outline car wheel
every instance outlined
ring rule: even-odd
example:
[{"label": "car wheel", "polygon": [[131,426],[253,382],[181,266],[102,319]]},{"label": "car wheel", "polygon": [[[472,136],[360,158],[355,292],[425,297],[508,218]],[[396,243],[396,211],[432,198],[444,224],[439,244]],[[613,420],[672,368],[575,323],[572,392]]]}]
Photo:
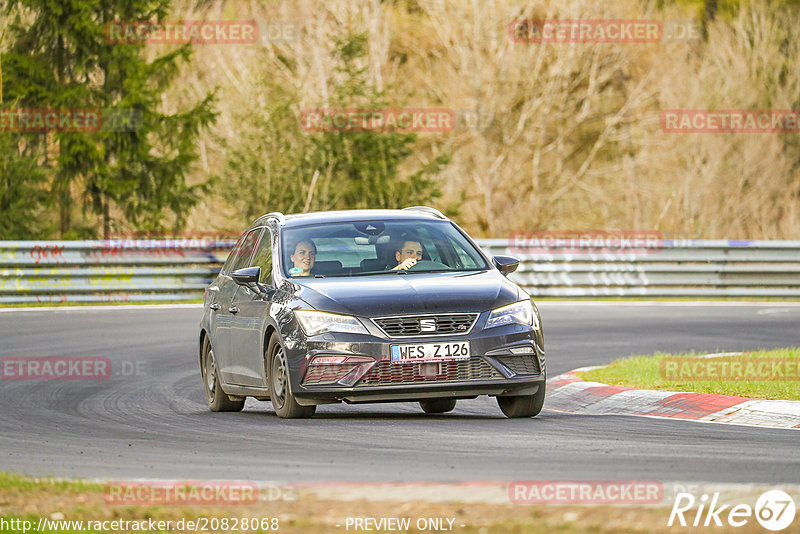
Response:
[{"label": "car wheel", "polygon": [[244,400],[236,401],[231,400],[225,393],[220,386],[217,366],[213,350],[207,336],[203,343],[203,348],[201,362],[201,373],[203,381],[206,399],[209,409],[214,412],[237,412],[243,409],[245,402]]},{"label": "car wheel", "polygon": [[532,417],[538,415],[542,409],[545,397],[545,386],[543,382],[539,387],[539,389],[536,394],[523,396],[497,396],[497,402],[502,412],[509,418],[513,418]]},{"label": "car wheel", "polygon": [[270,397],[276,414],[282,418],[306,418],[314,415],[317,406],[302,406],[297,403],[290,390],[288,364],[283,347],[279,340],[277,335],[273,335],[270,339],[267,351],[268,358],[266,360],[269,371],[268,376]]},{"label": "car wheel", "polygon": [[425,413],[443,413],[452,411],[455,408],[457,400],[453,399],[445,399],[428,399],[420,401],[420,406]]}]

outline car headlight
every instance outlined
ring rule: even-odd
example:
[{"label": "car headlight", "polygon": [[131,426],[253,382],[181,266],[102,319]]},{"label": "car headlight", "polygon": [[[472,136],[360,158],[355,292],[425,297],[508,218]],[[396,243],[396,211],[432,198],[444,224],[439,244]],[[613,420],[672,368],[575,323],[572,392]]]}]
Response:
[{"label": "car headlight", "polygon": [[307,336],[312,336],[326,332],[335,332],[358,333],[369,334],[367,330],[355,317],[310,310],[295,310],[294,312]]},{"label": "car headlight", "polygon": [[533,325],[534,329],[539,329],[538,319],[534,311],[533,306],[530,300],[525,300],[494,309],[490,314],[485,328],[488,328],[517,323],[525,325]]}]

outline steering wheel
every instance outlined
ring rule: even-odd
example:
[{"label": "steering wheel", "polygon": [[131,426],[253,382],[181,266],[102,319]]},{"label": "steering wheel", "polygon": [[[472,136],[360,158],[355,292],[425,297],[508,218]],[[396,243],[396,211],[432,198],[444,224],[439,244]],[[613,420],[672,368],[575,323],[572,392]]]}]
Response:
[{"label": "steering wheel", "polygon": [[442,263],[430,260],[420,260],[413,266],[408,269],[409,271],[446,270],[450,270],[450,267]]}]

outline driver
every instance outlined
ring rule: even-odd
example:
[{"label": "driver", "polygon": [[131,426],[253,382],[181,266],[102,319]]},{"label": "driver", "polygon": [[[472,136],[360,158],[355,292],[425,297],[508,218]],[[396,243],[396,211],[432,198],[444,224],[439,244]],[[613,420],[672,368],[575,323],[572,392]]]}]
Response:
[{"label": "driver", "polygon": [[415,265],[418,261],[422,260],[423,254],[421,243],[416,240],[410,239],[403,242],[401,246],[396,251],[395,256],[398,263],[392,270],[407,270]]},{"label": "driver", "polygon": [[315,244],[310,240],[302,240],[295,245],[294,252],[289,256],[293,266],[289,271],[290,276],[311,276],[311,271],[314,267],[317,250]]}]

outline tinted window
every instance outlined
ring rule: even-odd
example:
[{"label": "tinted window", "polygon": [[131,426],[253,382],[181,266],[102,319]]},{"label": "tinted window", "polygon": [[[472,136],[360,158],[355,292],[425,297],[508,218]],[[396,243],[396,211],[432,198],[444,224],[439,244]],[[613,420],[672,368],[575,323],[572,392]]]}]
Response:
[{"label": "tinted window", "polygon": [[271,233],[268,229],[264,229],[252,260],[249,266],[257,266],[261,268],[261,283],[267,284],[271,283],[272,260],[271,249]]},{"label": "tinted window", "polygon": [[[249,266],[250,258],[252,257],[261,229],[256,229],[245,235],[236,246],[231,254],[233,258],[226,261],[226,265],[230,268],[224,273],[228,274],[242,268]],[[232,262],[229,265],[228,261]]]},{"label": "tinted window", "polygon": [[282,256],[283,272],[288,276],[308,276],[307,266],[303,270],[297,261],[290,259],[297,246],[315,249],[316,253],[310,275],[335,276],[354,276],[397,272],[391,270],[398,266],[397,253],[405,248],[421,249],[417,264],[406,272],[483,270],[488,268],[482,256],[451,222],[445,221],[404,220],[400,221],[364,221],[310,225],[284,229],[282,241]]},{"label": "tinted window", "polygon": [[231,268],[237,255],[235,252],[239,249],[247,233],[242,234],[234,246],[229,253],[227,258],[221,270],[222,274],[228,274],[231,272]]}]

